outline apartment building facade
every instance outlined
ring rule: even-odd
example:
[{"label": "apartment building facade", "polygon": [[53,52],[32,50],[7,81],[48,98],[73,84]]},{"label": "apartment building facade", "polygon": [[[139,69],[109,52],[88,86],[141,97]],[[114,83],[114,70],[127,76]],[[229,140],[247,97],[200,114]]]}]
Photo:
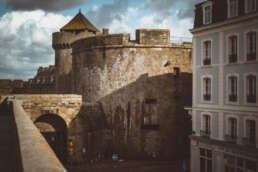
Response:
[{"label": "apartment building facade", "polygon": [[191,172],[258,172],[258,96],[257,92],[258,86],[258,2],[257,0],[207,0],[196,5],[194,28],[192,29],[194,50],[193,55],[193,104],[189,111],[192,116],[193,135],[190,136],[191,142]]}]

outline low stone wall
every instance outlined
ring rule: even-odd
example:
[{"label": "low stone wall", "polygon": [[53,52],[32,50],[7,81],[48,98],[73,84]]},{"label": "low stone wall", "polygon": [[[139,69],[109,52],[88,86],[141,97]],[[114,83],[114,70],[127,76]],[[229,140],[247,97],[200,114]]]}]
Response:
[{"label": "low stone wall", "polygon": [[20,103],[16,100],[11,102],[11,103],[13,107],[13,113],[15,120],[15,124],[16,124],[19,143],[21,154],[22,163],[23,171],[26,172],[66,172],[65,168],[63,166],[58,159],[46,141],[33,123],[23,109]]}]

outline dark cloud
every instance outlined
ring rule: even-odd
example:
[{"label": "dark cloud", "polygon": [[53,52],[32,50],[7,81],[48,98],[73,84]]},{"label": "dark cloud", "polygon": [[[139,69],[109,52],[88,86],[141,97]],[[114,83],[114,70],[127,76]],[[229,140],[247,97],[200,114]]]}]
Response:
[{"label": "dark cloud", "polygon": [[121,20],[121,15],[125,14],[126,13],[128,8],[129,8],[129,2],[132,0],[115,0],[114,3],[110,4],[105,4],[100,7],[96,8],[98,9],[93,9],[87,12],[86,15],[95,25],[99,28],[107,27],[114,19]]},{"label": "dark cloud", "polygon": [[6,3],[6,7],[7,9],[18,10],[30,10],[41,9],[47,11],[56,11],[63,10],[78,6],[79,5],[90,2],[92,0],[0,0]]},{"label": "dark cloud", "polygon": [[192,18],[193,20],[194,15],[195,5],[201,2],[203,2],[203,0],[186,0],[187,2],[187,8],[184,9],[180,9],[177,14],[177,15],[179,19],[188,18]]},{"label": "dark cloud", "polygon": [[[26,80],[34,76],[39,66],[47,66],[54,63],[54,52],[51,46],[52,40],[51,34],[67,22],[71,18],[51,13],[46,14],[45,12],[38,10],[39,11],[27,12],[11,12],[6,14],[0,18],[0,50],[0,79],[22,79]],[[51,23],[47,21],[56,21]]]}]

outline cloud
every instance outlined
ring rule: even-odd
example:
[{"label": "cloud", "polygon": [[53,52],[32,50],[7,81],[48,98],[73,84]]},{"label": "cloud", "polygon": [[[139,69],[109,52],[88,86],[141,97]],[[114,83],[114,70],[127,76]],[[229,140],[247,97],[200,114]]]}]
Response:
[{"label": "cloud", "polygon": [[203,2],[203,0],[188,0],[186,4],[187,5],[186,8],[179,9],[178,13],[177,14],[177,15],[179,19],[186,18],[191,18],[193,20],[195,5],[201,2]]},{"label": "cloud", "polygon": [[[144,6],[145,9],[150,9],[156,11],[160,13],[161,18],[172,15],[173,11],[177,10],[176,9],[176,8],[180,8],[180,10],[178,10],[177,17],[180,19],[186,18],[190,18],[193,19],[194,14],[194,10],[195,4],[202,2],[204,0],[157,0],[147,0]],[[179,6],[181,7],[178,7]]]},{"label": "cloud", "polygon": [[32,10],[41,9],[47,11],[56,11],[68,9],[74,7],[75,7],[84,3],[88,3],[92,0],[0,0],[6,3],[6,7],[7,9],[18,10]]},{"label": "cloud", "polygon": [[169,29],[171,33],[171,39],[173,39],[181,37],[181,39],[186,39],[191,38],[191,33],[187,30],[192,27],[192,23],[191,19],[185,19],[177,20],[173,20],[172,17],[168,17],[163,19],[162,22],[157,23],[157,19],[155,18],[159,18],[159,17],[158,13],[154,13],[154,14],[142,17],[139,20],[137,23],[137,27],[139,28],[156,29],[154,28],[165,29]]},{"label": "cloud", "polygon": [[54,52],[51,46],[52,40],[51,33],[57,31],[71,19],[71,17],[65,17],[61,15],[51,13],[47,13],[40,10],[36,11],[26,12],[13,12],[7,13],[0,18],[0,50],[0,78],[19,79],[27,79],[34,76],[38,67],[41,66],[47,66],[54,63]]},{"label": "cloud", "polygon": [[103,4],[103,5],[99,7],[95,7],[91,10],[86,13],[86,16],[99,28],[101,28],[109,26],[109,24],[115,21],[119,21],[123,20],[121,16],[125,15],[129,7],[129,1],[131,0],[114,0],[114,3],[108,4]]}]

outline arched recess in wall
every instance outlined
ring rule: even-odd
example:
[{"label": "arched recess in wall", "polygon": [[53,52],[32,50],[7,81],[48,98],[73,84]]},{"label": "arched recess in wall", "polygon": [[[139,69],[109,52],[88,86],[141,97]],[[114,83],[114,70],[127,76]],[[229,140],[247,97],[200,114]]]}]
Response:
[{"label": "arched recess in wall", "polygon": [[125,112],[120,105],[116,109],[114,116],[113,130],[114,146],[115,151],[119,152],[120,154],[124,153],[125,141],[124,143],[125,137],[125,121],[124,123],[125,117]]},{"label": "arched recess in wall", "polygon": [[67,126],[63,118],[55,114],[46,114],[41,116],[34,121],[35,125],[37,126],[41,133],[49,144],[61,162],[65,163],[67,155]]}]

